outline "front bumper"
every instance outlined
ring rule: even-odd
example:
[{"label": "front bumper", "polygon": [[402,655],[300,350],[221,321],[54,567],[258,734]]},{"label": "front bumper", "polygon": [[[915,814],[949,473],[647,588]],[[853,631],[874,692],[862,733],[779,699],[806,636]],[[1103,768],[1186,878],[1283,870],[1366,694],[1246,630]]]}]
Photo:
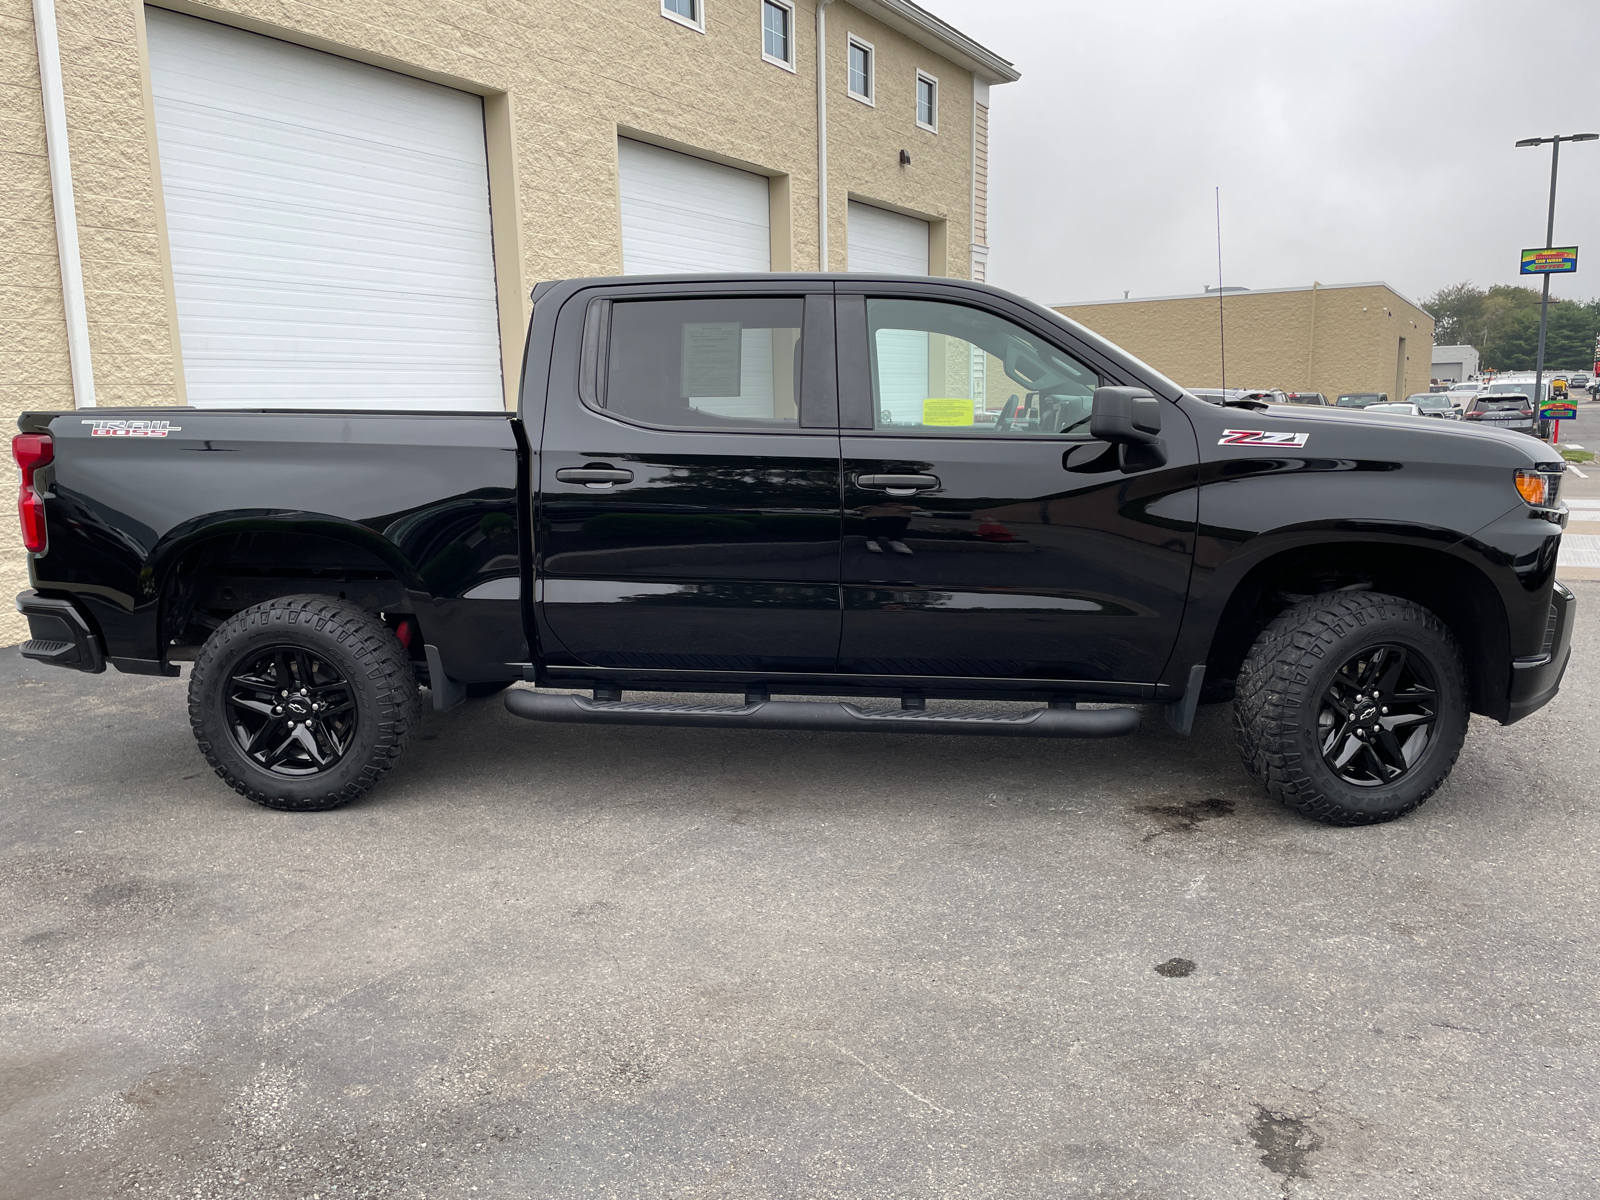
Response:
[{"label": "front bumper", "polygon": [[1550,613],[1544,646],[1541,655],[1513,660],[1509,685],[1507,718],[1504,723],[1509,725],[1545,706],[1557,693],[1570,658],[1572,627],[1576,609],[1576,596],[1558,580],[1553,586]]},{"label": "front bumper", "polygon": [[100,639],[80,610],[69,599],[43,596],[29,590],[16,596],[16,607],[29,621],[31,639],[19,645],[19,654],[25,659],[92,673],[105,672],[106,663]]}]

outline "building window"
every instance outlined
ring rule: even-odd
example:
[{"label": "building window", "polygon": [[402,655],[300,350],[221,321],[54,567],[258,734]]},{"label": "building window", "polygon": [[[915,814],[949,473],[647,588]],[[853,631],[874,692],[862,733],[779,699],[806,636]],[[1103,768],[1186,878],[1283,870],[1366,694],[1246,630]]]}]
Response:
[{"label": "building window", "polygon": [[762,18],[763,58],[767,61],[790,70],[794,70],[794,41],[793,37],[794,19],[793,6],[790,0],[761,0]]},{"label": "building window", "polygon": [[661,12],[663,16],[700,32],[704,32],[703,13],[703,0],[661,0]]},{"label": "building window", "polygon": [[937,106],[938,82],[936,78],[919,70],[916,77],[916,122],[918,126],[931,132],[937,132]]},{"label": "building window", "polygon": [[847,88],[849,96],[868,104],[874,104],[875,89],[874,76],[874,50],[873,45],[851,35],[848,44],[848,77]]}]

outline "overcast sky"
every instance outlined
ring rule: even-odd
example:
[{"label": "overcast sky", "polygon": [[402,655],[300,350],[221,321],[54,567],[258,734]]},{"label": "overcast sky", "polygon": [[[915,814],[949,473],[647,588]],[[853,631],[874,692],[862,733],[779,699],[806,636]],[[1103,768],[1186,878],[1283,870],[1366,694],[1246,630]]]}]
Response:
[{"label": "overcast sky", "polygon": [[[1046,303],[1191,293],[1217,281],[1214,187],[1220,186],[1225,283],[1258,288],[1382,280],[1417,301],[1452,282],[1517,283],[1518,250],[1544,244],[1551,150],[1512,147],[1521,137],[1600,131],[1600,0],[919,0],[923,5],[1019,66],[1022,81],[992,89],[990,281]],[[1600,142],[1562,147],[1555,242],[1582,247],[1578,274],[1556,277],[1551,295],[1585,299],[1600,294]]]}]

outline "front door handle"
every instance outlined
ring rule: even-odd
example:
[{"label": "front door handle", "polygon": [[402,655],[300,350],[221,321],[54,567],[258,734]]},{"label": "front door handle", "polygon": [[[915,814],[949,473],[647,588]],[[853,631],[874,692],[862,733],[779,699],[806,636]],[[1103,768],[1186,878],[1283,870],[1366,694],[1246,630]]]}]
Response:
[{"label": "front door handle", "polygon": [[597,489],[610,488],[613,484],[631,482],[634,477],[632,470],[603,467],[567,468],[558,469],[555,474],[557,481],[565,483],[580,484]]},{"label": "front door handle", "polygon": [[934,490],[940,487],[940,480],[936,476],[928,474],[861,474],[856,477],[857,486],[864,489],[883,490],[894,497],[908,497],[920,491]]}]

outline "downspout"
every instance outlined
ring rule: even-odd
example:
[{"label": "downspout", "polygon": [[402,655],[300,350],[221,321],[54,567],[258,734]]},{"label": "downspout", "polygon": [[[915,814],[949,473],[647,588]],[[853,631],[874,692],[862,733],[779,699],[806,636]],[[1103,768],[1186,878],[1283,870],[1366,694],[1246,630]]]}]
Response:
[{"label": "downspout", "polygon": [[1319,283],[1314,280],[1311,291],[1310,316],[1310,325],[1308,343],[1308,359],[1306,385],[1307,391],[1314,390],[1314,363],[1316,306]]},{"label": "downspout", "polygon": [[73,192],[54,0],[33,0],[33,7],[46,138],[74,400],[77,409],[96,406],[82,270]]},{"label": "downspout", "polygon": [[827,82],[826,61],[826,9],[834,0],[818,0],[816,12],[817,110],[818,141],[819,271],[829,271],[829,239],[826,86]]}]

